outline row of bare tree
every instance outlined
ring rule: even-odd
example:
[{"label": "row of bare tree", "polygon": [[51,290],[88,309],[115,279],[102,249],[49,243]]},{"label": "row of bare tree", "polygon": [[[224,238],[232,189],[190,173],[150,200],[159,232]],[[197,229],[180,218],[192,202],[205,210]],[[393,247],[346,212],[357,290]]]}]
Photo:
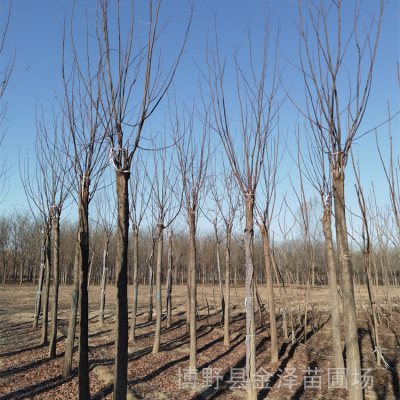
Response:
[{"label": "row of bare tree", "polygon": [[[5,283],[28,283],[36,284],[40,267],[40,252],[41,230],[38,230],[30,214],[25,211],[15,209],[0,218],[0,282]],[[197,239],[198,250],[196,264],[197,280],[202,283],[204,274],[205,285],[218,284],[220,275],[225,282],[225,269],[218,270],[217,253],[219,253],[219,264],[223,265],[224,255],[218,248],[225,243],[225,231],[221,230],[221,237],[217,243],[214,232],[199,232]],[[305,242],[302,235],[298,232],[297,236],[285,240],[278,237],[274,243],[275,256],[279,265],[285,265],[284,279],[287,283],[289,279],[297,285],[302,284],[307,281],[307,270]],[[398,286],[400,282],[400,272],[396,248],[392,245],[387,236],[380,237],[379,231],[372,231],[371,245],[374,256],[373,267],[377,285],[385,285]],[[76,223],[65,221],[60,227],[60,259],[59,278],[62,285],[73,284],[74,245],[76,238]],[[104,229],[97,223],[90,223],[90,268],[89,285],[100,285],[103,271],[104,243],[107,237]],[[189,238],[185,231],[175,230],[173,234],[174,242],[174,265],[172,273],[173,284],[182,284],[187,282],[187,258]],[[244,280],[243,234],[234,230],[231,240],[231,251],[232,255],[230,281],[234,285],[242,285]],[[138,282],[144,284],[148,283],[148,259],[151,251],[152,233],[147,227],[138,234]],[[326,285],[328,281],[323,241],[314,241],[312,237],[309,246],[313,255],[315,275],[311,274],[311,285]],[[257,284],[265,283],[265,268],[262,237],[256,234],[254,241],[254,254]],[[107,284],[115,285],[115,235],[111,235],[108,240]],[[366,284],[363,255],[358,246],[353,246],[350,250],[354,263],[354,271],[360,284]],[[128,251],[128,283],[133,284],[133,241],[130,241]],[[162,258],[162,268],[161,283],[166,282],[168,271],[167,265],[168,249],[164,247]],[[274,274],[271,279],[276,284],[277,280]]]},{"label": "row of bare tree", "polygon": [[[216,16],[214,27],[207,32],[202,60],[197,60],[199,94],[195,102],[178,98],[172,82],[185,49],[194,9],[192,2],[174,60],[167,69],[156,49],[165,26],[160,21],[161,0],[148,3],[148,31],[143,43],[136,34],[133,1],[129,26],[122,26],[121,14],[127,15],[127,4],[97,0],[95,9],[86,8],[86,40],[82,43],[76,34],[75,15],[78,4],[74,0],[69,24],[64,23],[62,70],[63,93],[57,95],[57,112],[53,107],[50,119],[42,105],[37,105],[37,136],[34,166],[26,163],[20,172],[37,227],[41,229],[40,264],[34,323],[36,327],[42,309],[42,343],[47,343],[47,320],[51,270],[53,275],[54,299],[52,309],[49,357],[55,357],[57,330],[57,305],[60,269],[60,222],[62,212],[70,202],[75,202],[78,221],[73,268],[73,287],[69,328],[62,375],[70,375],[77,317],[79,307],[79,399],[89,399],[88,328],[88,292],[91,258],[89,213],[93,199],[99,199],[105,187],[113,185],[116,197],[97,200],[98,223],[105,232],[102,262],[100,324],[102,319],[107,278],[106,268],[111,237],[115,234],[114,278],[117,289],[115,340],[114,399],[126,399],[128,339],[135,340],[138,280],[140,276],[139,241],[144,224],[151,228],[147,259],[149,292],[149,319],[152,319],[153,279],[156,287],[156,320],[153,353],[158,353],[161,333],[162,303],[161,289],[163,270],[167,283],[167,316],[171,318],[171,300],[174,259],[174,232],[178,216],[183,215],[188,235],[185,259],[188,293],[187,330],[190,335],[190,368],[197,368],[196,303],[200,244],[198,238],[200,213],[205,215],[214,228],[215,264],[224,318],[224,344],[229,347],[229,312],[234,223],[240,213],[243,252],[244,281],[246,290],[246,364],[248,399],[256,399],[256,345],[255,304],[259,302],[255,279],[258,265],[264,267],[268,294],[272,362],[278,359],[276,315],[273,282],[278,285],[280,299],[289,313],[285,326],[289,325],[294,341],[295,319],[289,293],[294,282],[303,281],[306,287],[304,307],[299,307],[297,318],[303,321],[305,342],[311,286],[325,270],[331,291],[332,333],[335,367],[344,367],[339,319],[344,320],[347,369],[351,371],[361,371],[357,331],[354,260],[360,257],[358,251],[351,251],[349,243],[357,245],[363,254],[364,278],[368,286],[375,342],[379,348],[377,289],[381,279],[385,285],[397,284],[396,266],[381,260],[392,244],[397,248],[400,226],[397,166],[381,157],[390,190],[391,209],[382,211],[364,193],[357,155],[352,152],[354,142],[367,134],[359,129],[367,108],[385,1],[380,0],[378,10],[366,12],[374,17],[365,21],[361,3],[356,2],[350,28],[342,29],[342,1],[298,2],[299,60],[290,64],[301,74],[305,92],[304,100],[297,100],[283,82],[280,64],[279,32],[273,31],[272,18],[267,17],[262,24],[262,35],[255,38],[249,27],[246,54],[239,46],[230,61],[220,47]],[[282,158],[286,150],[299,171],[289,177],[299,209],[296,213],[284,202],[300,230],[302,241],[292,240],[292,228],[286,224],[286,213],[276,203]],[[297,140],[297,155],[280,134],[280,114],[284,100],[292,102],[304,119],[304,127],[297,126],[292,136]],[[361,229],[346,217],[345,171],[350,160],[356,179],[355,187],[362,223]],[[130,222],[132,226],[132,275],[134,295],[130,333],[128,329],[128,259]],[[276,245],[271,225],[277,214],[282,215],[280,228],[282,240]],[[163,129],[152,129],[149,121],[156,121],[161,104],[166,106]],[[259,228],[263,251],[258,263],[254,237],[254,224]],[[318,207],[309,202],[305,183],[312,185],[320,199]],[[349,385],[351,400],[362,400],[360,385]],[[294,248],[305,255],[293,265],[289,258]],[[163,268],[164,230],[167,234],[167,257]],[[148,153],[153,154],[151,168],[143,155]],[[106,177],[106,168],[111,168],[116,177]],[[233,65],[233,81],[227,71],[229,65]],[[340,315],[339,296],[346,312]],[[322,236],[316,222],[322,221]],[[110,26],[116,27],[116,34],[111,34]]]}]

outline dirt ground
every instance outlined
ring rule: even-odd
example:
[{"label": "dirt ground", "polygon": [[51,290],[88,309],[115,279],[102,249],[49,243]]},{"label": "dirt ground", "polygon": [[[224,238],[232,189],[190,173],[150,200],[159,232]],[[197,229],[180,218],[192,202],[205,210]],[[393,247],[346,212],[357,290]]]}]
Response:
[{"label": "dirt ground", "polygon": [[[196,375],[189,371],[189,338],[185,329],[186,286],[176,285],[173,289],[173,325],[167,331],[164,318],[162,325],[161,351],[156,356],[152,354],[155,314],[151,323],[147,323],[148,287],[139,286],[138,323],[135,342],[129,344],[128,382],[130,399],[236,399],[247,397],[241,386],[242,376],[245,366],[245,354],[244,287],[231,288],[231,347],[224,347],[218,286],[198,286],[198,371]],[[258,291],[265,306],[261,314],[265,324],[261,327],[260,313],[256,311],[257,377],[260,386],[259,399],[348,399],[347,389],[329,386],[345,383],[344,372],[335,370],[332,356],[329,293],[328,287],[312,287],[306,345],[303,341],[303,328],[294,317],[296,342],[292,345],[292,338],[285,339],[282,327],[282,309],[278,288],[274,288],[277,301],[279,344],[279,361],[270,363],[270,346],[266,288],[259,284]],[[41,324],[36,331],[32,326],[36,288],[32,284],[16,285],[7,284],[0,287],[0,399],[78,399],[77,356],[75,352],[72,376],[64,380],[61,376],[72,290],[70,286],[60,286],[57,356],[54,360],[48,360],[48,346],[39,346]],[[400,399],[399,367],[400,363],[400,325],[399,302],[400,288],[391,288],[389,293],[392,305],[392,315],[390,315],[386,293],[380,287],[379,298],[383,312],[379,328],[380,344],[387,368],[377,367],[368,310],[369,306],[366,287],[356,288],[360,347],[362,351],[363,377],[355,376],[349,371],[349,384],[361,379],[368,387],[364,390],[365,400],[382,399]],[[98,322],[100,291],[99,286],[91,286],[89,292],[89,308],[90,384],[92,399],[112,399],[114,358],[114,324],[116,287],[107,286],[105,320],[104,326],[100,328]],[[287,288],[291,310],[304,306],[305,293],[302,287]],[[129,305],[132,301],[133,289],[129,286]],[[344,349],[344,335],[342,326],[342,344]],[[162,300],[165,309],[165,295]]]}]

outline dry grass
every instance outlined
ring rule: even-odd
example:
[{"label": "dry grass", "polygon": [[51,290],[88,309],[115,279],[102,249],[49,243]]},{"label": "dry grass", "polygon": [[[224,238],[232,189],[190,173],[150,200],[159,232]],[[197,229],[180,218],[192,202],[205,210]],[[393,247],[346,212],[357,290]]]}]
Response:
[{"label": "dry grass", "polygon": [[[138,328],[136,342],[130,344],[128,374],[130,392],[138,398],[149,399],[169,398],[178,399],[202,399],[206,398],[235,399],[245,396],[243,390],[229,390],[230,369],[245,367],[244,287],[239,287],[231,289],[232,322],[230,328],[232,342],[230,348],[223,347],[223,338],[218,287],[198,286],[199,319],[198,324],[198,382],[203,385],[203,369],[212,368],[225,378],[218,389],[199,387],[194,391],[179,388],[179,372],[188,367],[189,355],[189,338],[185,331],[186,286],[176,285],[173,290],[173,326],[167,331],[163,322],[161,352],[157,355],[152,354],[155,314],[152,323],[147,323],[147,311],[148,287],[139,286]],[[73,375],[66,380],[61,377],[65,337],[71,297],[71,287],[60,286],[58,357],[54,360],[47,359],[47,347],[38,346],[41,330],[32,330],[33,304],[37,289],[28,283],[23,286],[11,285],[0,286],[1,299],[0,320],[0,399],[76,399],[78,386],[76,356],[73,365]],[[257,365],[272,375],[270,382],[272,389],[260,391],[259,398],[278,399],[330,399],[347,398],[347,391],[339,389],[328,390],[328,369],[333,368],[330,336],[329,291],[328,287],[316,287],[311,289],[311,303],[307,347],[283,337],[281,315],[278,320],[280,353],[278,363],[270,363],[267,313],[263,312],[263,317],[267,323],[267,329],[257,332]],[[99,286],[91,286],[89,292],[90,322],[89,326],[91,371],[90,376],[92,399],[112,399],[112,381],[114,349],[114,316],[116,289],[112,286],[107,287],[105,324],[101,329],[97,322],[100,294]],[[368,303],[367,288],[356,288],[360,345],[362,349],[363,368],[371,368],[374,381],[373,389],[365,391],[366,399],[395,399],[399,389],[399,373],[376,368],[368,313],[360,307],[361,299],[366,308]],[[396,349],[400,346],[398,302],[400,288],[389,288],[394,309],[393,315],[384,320],[379,328],[382,349]],[[303,378],[308,367],[323,370],[321,389],[303,389]],[[286,288],[292,310],[304,305],[305,293],[303,286],[298,287]],[[400,362],[400,351],[384,350],[384,355],[388,363],[395,369]],[[291,389],[283,385],[288,372],[296,368],[297,383]],[[380,288],[379,298],[384,311],[388,310],[385,292]],[[258,285],[258,290],[263,302],[267,299],[265,286]],[[278,311],[282,312],[278,288],[274,287]],[[302,329],[299,325],[296,329],[296,337],[302,337]],[[133,292],[131,286],[128,297],[131,303]],[[257,327],[261,327],[257,311]]]}]

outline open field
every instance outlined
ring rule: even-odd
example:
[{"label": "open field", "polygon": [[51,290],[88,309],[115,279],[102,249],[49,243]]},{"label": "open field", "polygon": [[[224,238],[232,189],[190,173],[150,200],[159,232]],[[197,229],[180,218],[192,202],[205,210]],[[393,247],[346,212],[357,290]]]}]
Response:
[{"label": "open field", "polygon": [[[151,323],[147,323],[147,287],[139,286],[139,303],[136,342],[129,345],[128,383],[130,388],[128,398],[149,399],[236,399],[245,397],[245,391],[238,389],[229,389],[234,384],[227,381],[239,380],[230,376],[231,368],[245,368],[245,354],[244,287],[231,288],[231,347],[223,346],[223,338],[218,287],[198,285],[198,364],[197,385],[195,389],[184,387],[185,379],[184,370],[189,365],[189,338],[185,329],[186,286],[177,285],[173,287],[172,302],[174,315],[172,328],[166,330],[163,320],[161,351],[157,356],[152,354],[155,314]],[[71,286],[60,286],[59,301],[59,337],[57,345],[57,359],[48,360],[48,346],[39,346],[41,322],[37,331],[32,329],[33,312],[36,287],[27,285],[0,285],[0,399],[76,399],[78,394],[77,355],[74,356],[73,376],[64,380],[61,375],[65,340],[68,325]],[[293,344],[291,338],[285,339],[282,328],[282,315],[278,315],[279,349],[279,361],[270,364],[267,305],[262,313],[267,329],[261,329],[259,311],[256,312],[257,334],[257,369],[263,367],[264,385],[267,381],[270,388],[259,391],[259,399],[343,399],[348,398],[346,389],[328,389],[329,368],[334,368],[332,356],[329,304],[329,288],[320,286],[311,289],[311,302],[306,347],[301,341],[303,329],[294,317],[296,336],[300,341]],[[395,399],[400,397],[398,365],[400,361],[399,288],[390,288],[393,305],[393,315],[389,318],[384,315],[379,330],[381,347],[385,359],[394,371],[377,367],[371,335],[369,313],[360,309],[360,295],[365,307],[369,304],[366,287],[361,287],[361,294],[356,286],[356,298],[358,309],[359,343],[362,350],[362,368],[371,370],[368,374],[373,377],[372,389],[365,390],[365,399]],[[101,330],[97,322],[100,293],[99,286],[91,286],[89,293],[89,338],[91,371],[90,380],[92,399],[112,399],[112,376],[115,351],[113,326],[116,289],[112,286],[107,287],[105,324]],[[315,369],[320,370],[321,381],[313,380],[315,388],[304,387],[304,377],[308,368]],[[304,287],[293,287],[293,296],[290,300],[293,308],[304,303]],[[267,300],[265,287],[259,285],[258,290],[263,303]],[[208,369],[213,369],[214,379],[204,379]],[[275,288],[277,312],[280,306],[278,289]],[[380,307],[386,308],[382,288]],[[132,299],[132,288],[129,286],[129,303]],[[219,380],[217,390],[216,376],[221,376],[224,380]],[[342,343],[344,348],[344,335],[342,326]],[[178,388],[181,379],[182,389]]]}]

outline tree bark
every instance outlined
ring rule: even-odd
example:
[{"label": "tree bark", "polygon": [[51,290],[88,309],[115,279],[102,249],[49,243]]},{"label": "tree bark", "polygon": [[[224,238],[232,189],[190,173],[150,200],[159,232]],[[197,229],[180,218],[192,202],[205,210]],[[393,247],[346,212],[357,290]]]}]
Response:
[{"label": "tree bark", "polygon": [[252,251],[253,245],[253,217],[254,199],[250,198],[245,200],[246,214],[246,226],[245,230],[246,240],[246,276],[245,281],[246,297],[245,301],[246,315],[246,365],[247,387],[248,400],[257,400],[257,394],[256,383],[253,379],[256,373],[256,345],[255,330],[254,307],[254,274],[253,255]]},{"label": "tree bark", "polygon": [[164,224],[160,223],[157,225],[158,229],[158,241],[157,254],[156,277],[156,317],[155,332],[153,348],[153,354],[159,353],[160,341],[161,328],[162,310],[161,283],[162,258],[163,244],[163,225]]},{"label": "tree bark", "polygon": [[341,173],[337,172],[333,174],[337,176],[333,180],[333,192],[335,212],[335,218],[336,232],[339,254],[340,279],[342,292],[343,310],[347,310],[344,314],[345,335],[346,347],[346,366],[349,373],[349,398],[352,400],[362,400],[363,396],[362,390],[360,385],[352,385],[351,374],[356,373],[361,374],[360,356],[357,327],[356,311],[353,282],[353,268],[348,246],[346,221],[345,212],[344,185],[344,169]]},{"label": "tree bark", "polygon": [[[43,232],[42,236],[41,257],[40,271],[38,283],[38,290],[36,298],[35,309],[34,319],[33,323],[33,327],[35,330],[38,326],[38,322],[40,314],[41,308],[41,304],[43,284],[45,271],[45,259],[46,255],[45,250],[45,236]],[[4,282],[2,283],[5,283],[5,278],[6,272],[4,267]]]},{"label": "tree bark", "polygon": [[71,374],[72,366],[72,358],[73,354],[74,344],[76,325],[79,297],[79,279],[80,257],[80,249],[79,240],[77,240],[76,245],[74,265],[73,272],[73,280],[72,301],[69,322],[67,340],[66,338],[65,352],[62,375],[64,379]]},{"label": "tree bark", "polygon": [[[187,291],[186,310],[186,334],[190,334],[190,278],[189,280],[190,272],[188,266],[187,269],[187,283],[186,281]],[[182,268],[182,275],[183,273],[183,266]],[[190,258],[190,253],[189,256]]]},{"label": "tree bark", "polygon": [[221,309],[222,313],[221,322],[224,322],[224,314],[225,308],[222,281],[220,261],[219,242],[217,227],[215,223],[214,226],[215,234],[216,242],[217,266],[218,278],[220,296],[221,304]]},{"label": "tree bark", "polygon": [[129,215],[128,184],[130,173],[116,171],[116,180],[118,204],[117,244],[116,268],[117,290],[116,324],[115,357],[114,388],[114,400],[126,400],[127,382],[128,341],[128,315],[127,292],[127,259],[128,247]]},{"label": "tree bark", "polygon": [[172,232],[170,232],[168,236],[168,262],[167,285],[167,290],[166,288],[167,295],[167,299],[166,301],[167,305],[166,309],[167,313],[167,328],[170,328],[172,323],[172,270],[173,264],[172,241]]},{"label": "tree bark", "polygon": [[106,262],[108,254],[108,247],[110,238],[110,234],[106,234],[103,257],[103,267],[101,283],[101,297],[100,301],[99,322],[100,326],[103,326],[104,320],[105,299],[106,293],[107,273]]},{"label": "tree bark", "polygon": [[48,341],[48,335],[47,331],[48,327],[48,312],[49,300],[50,282],[51,274],[50,276],[51,264],[51,253],[50,248],[51,242],[50,231],[50,227],[46,227],[46,232],[45,248],[46,254],[46,262],[45,273],[46,277],[44,298],[43,306],[42,325],[41,340],[41,344],[46,344]]},{"label": "tree bark", "polygon": [[53,217],[53,233],[54,231],[53,247],[53,300],[51,316],[51,330],[50,339],[49,354],[49,358],[52,359],[56,357],[57,328],[57,317],[58,303],[59,281],[59,215]]},{"label": "tree bark", "polygon": [[344,368],[344,364],[343,359],[341,346],[340,323],[339,302],[339,298],[337,288],[337,277],[336,273],[333,242],[331,224],[331,210],[326,210],[322,219],[321,218],[325,240],[325,247],[326,251],[328,268],[331,302],[332,333],[332,341],[336,368]]},{"label": "tree bark", "polygon": [[91,273],[93,264],[94,256],[95,255],[94,250],[93,250],[90,264],[88,276],[88,282],[87,289],[89,292],[90,281]]},{"label": "tree bark", "polygon": [[80,258],[79,256],[80,266],[79,270],[80,276],[79,314],[80,312],[79,327],[79,368],[78,372],[79,386],[79,400],[90,400],[89,369],[88,352],[89,348],[88,343],[88,278],[89,256],[89,225],[88,221],[89,189],[89,179],[83,179],[83,186],[80,192],[80,202],[79,207],[80,219],[80,231],[79,240]]},{"label": "tree bark", "polygon": [[134,223],[133,230],[133,293],[132,314],[132,318],[131,323],[129,341],[134,342],[135,341],[136,319],[137,308],[138,290],[138,235],[139,229]]},{"label": "tree bark", "polygon": [[189,289],[190,331],[190,360],[189,367],[193,369],[197,369],[197,340],[196,317],[196,301],[197,297],[196,288],[196,274],[195,270],[196,256],[196,245],[195,241],[196,229],[196,221],[194,212],[189,211],[188,215],[189,223],[190,236],[189,249],[189,258],[188,273],[189,283],[188,287]]},{"label": "tree bark", "polygon": [[[365,251],[365,258],[364,256],[365,263],[365,267],[367,278],[367,285],[369,294],[370,302],[372,317],[374,332],[375,349],[380,347],[378,327],[377,314],[375,296],[373,284],[370,267],[370,257],[369,246]],[[380,368],[381,364],[381,358],[379,353],[377,351],[376,356],[377,364]]]},{"label": "tree bark", "polygon": [[229,320],[229,316],[230,294],[230,249],[231,235],[231,231],[229,227],[227,227],[226,238],[226,261],[225,284],[225,301],[224,324],[224,345],[228,347],[230,346],[230,339]]},{"label": "tree bark", "polygon": [[154,254],[155,246],[155,239],[156,238],[152,237],[152,242],[151,253],[149,263],[149,282],[148,299],[148,303],[149,307],[148,312],[148,322],[152,322],[153,304],[153,276],[154,272],[153,267]]},{"label": "tree bark", "polygon": [[268,296],[269,310],[270,324],[271,346],[271,362],[276,362],[278,359],[277,327],[276,322],[275,303],[272,278],[271,264],[270,243],[268,233],[266,230],[265,226],[261,226],[261,232],[263,240],[265,262],[266,274]]}]

